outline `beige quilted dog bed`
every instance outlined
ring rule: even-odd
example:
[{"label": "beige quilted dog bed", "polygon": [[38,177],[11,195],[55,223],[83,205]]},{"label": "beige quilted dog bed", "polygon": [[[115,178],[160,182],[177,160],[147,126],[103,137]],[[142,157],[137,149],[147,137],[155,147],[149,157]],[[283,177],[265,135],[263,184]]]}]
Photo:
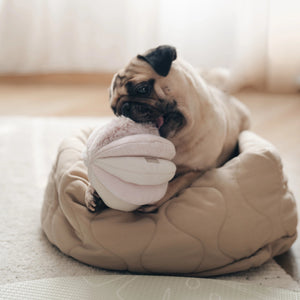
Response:
[{"label": "beige quilted dog bed", "polygon": [[267,260],[288,250],[296,238],[297,215],[294,198],[288,189],[286,180],[283,174],[280,157],[273,146],[253,133],[248,131],[241,133],[239,140],[240,155],[227,162],[223,167],[209,171],[181,194],[164,204],[157,213],[145,214],[134,212],[130,213],[107,209],[99,213],[92,214],[85,208],[84,197],[87,186],[87,171],[81,158],[87,138],[92,130],[86,130],[77,135],[64,141],[60,146],[56,161],[49,177],[41,217],[43,229],[50,241],[66,254],[88,264],[108,269],[147,273],[162,273],[203,276],[215,275],[239,271],[263,264]]}]

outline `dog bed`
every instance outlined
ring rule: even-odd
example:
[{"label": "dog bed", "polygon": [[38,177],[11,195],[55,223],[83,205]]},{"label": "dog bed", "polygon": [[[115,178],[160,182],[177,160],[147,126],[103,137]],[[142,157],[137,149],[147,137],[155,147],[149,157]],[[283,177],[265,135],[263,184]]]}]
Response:
[{"label": "dog bed", "polygon": [[90,213],[85,206],[84,197],[88,183],[87,170],[82,160],[82,153],[91,130],[87,129],[63,141],[59,149],[56,161],[51,172],[45,194],[41,217],[42,227],[48,239],[64,253],[86,264],[113,270],[126,270],[139,273],[177,274],[199,276],[219,275],[248,269],[262,264],[271,258],[288,250],[296,238],[297,215],[294,197],[288,188],[286,179],[283,173],[281,160],[275,148],[268,142],[249,131],[241,132],[239,139],[239,155],[227,162],[224,166],[208,171],[188,188],[183,191],[176,197],[162,205],[156,213],[143,214],[136,212],[122,212],[108,208],[98,213]]}]

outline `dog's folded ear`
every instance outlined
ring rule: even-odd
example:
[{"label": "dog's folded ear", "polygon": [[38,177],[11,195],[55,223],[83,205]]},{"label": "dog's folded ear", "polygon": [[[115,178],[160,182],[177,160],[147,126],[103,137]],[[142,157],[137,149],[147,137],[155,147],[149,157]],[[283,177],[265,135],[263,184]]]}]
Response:
[{"label": "dog's folded ear", "polygon": [[177,55],[175,47],[166,45],[163,45],[149,51],[144,55],[138,55],[138,58],[143,60],[150,64],[153,69],[160,75],[165,77],[166,76],[167,76],[170,70],[172,62],[176,59]]}]

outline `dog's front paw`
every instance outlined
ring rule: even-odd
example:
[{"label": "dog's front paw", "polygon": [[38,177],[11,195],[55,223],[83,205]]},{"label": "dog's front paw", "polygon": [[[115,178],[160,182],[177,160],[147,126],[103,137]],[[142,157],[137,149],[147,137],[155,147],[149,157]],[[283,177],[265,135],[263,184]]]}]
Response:
[{"label": "dog's front paw", "polygon": [[106,206],[94,188],[90,185],[89,185],[86,191],[85,196],[85,201],[87,209],[91,212],[96,212],[101,210],[105,208]]}]

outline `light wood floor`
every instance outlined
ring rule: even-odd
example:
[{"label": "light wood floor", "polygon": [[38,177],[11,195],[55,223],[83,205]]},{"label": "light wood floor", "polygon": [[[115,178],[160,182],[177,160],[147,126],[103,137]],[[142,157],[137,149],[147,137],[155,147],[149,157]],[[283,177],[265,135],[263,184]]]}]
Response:
[{"label": "light wood floor", "polygon": [[[56,116],[112,116],[108,103],[108,88],[112,75],[108,74],[92,75],[52,75],[21,77],[0,77],[0,115]],[[251,91],[243,91],[237,95],[249,108],[252,113],[252,130],[273,143],[281,153],[290,186],[298,202],[298,212],[300,207],[300,94],[273,94]],[[276,258],[277,262],[300,283],[300,237],[288,252]]]}]

